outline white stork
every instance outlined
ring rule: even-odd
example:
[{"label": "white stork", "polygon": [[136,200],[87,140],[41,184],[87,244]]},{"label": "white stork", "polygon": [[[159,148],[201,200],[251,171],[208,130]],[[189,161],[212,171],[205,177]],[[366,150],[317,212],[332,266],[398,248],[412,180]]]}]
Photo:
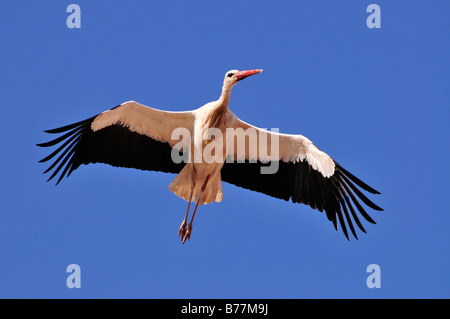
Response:
[{"label": "white stork", "polygon": [[[62,143],[54,152],[40,161],[44,162],[60,155],[44,173],[56,168],[48,180],[54,178],[62,169],[57,185],[66,174],[68,176],[82,164],[103,163],[118,167],[124,167],[178,174],[168,188],[177,195],[188,201],[187,211],[178,233],[183,243],[191,237],[192,225],[198,205],[222,201],[222,181],[278,198],[295,203],[302,203],[320,211],[324,211],[337,230],[338,220],[347,239],[349,239],[346,223],[357,240],[353,220],[364,233],[365,231],[351,202],[368,222],[375,223],[356,198],[374,210],[382,210],[364,195],[358,187],[373,194],[379,193],[343,168],[329,156],[320,150],[308,139],[301,135],[280,134],[257,128],[242,121],[233,114],[228,107],[232,89],[240,80],[263,71],[258,69],[245,71],[231,70],[226,73],[220,98],[193,111],[177,112],[164,111],[148,107],[134,101],[130,101],[80,122],[46,131],[46,133],[65,133],[54,140],[37,145],[47,147]],[[261,155],[261,144],[256,148],[250,141],[236,148],[226,147],[249,130],[256,133],[257,137],[264,137],[268,148],[277,150],[276,155]],[[201,150],[205,149],[215,143],[214,161],[206,161]],[[276,163],[278,169],[272,174],[261,174],[261,168],[268,165],[268,160]],[[181,140],[179,134],[173,134],[177,129],[190,134],[191,139]],[[208,131],[213,128],[220,130],[222,137],[206,136]],[[196,204],[190,223],[187,223],[191,201]],[[226,129],[233,129],[234,137],[227,139]],[[186,155],[183,161],[174,161],[174,155]],[[194,159],[199,149],[201,156]],[[224,160],[232,158],[238,161]]]}]

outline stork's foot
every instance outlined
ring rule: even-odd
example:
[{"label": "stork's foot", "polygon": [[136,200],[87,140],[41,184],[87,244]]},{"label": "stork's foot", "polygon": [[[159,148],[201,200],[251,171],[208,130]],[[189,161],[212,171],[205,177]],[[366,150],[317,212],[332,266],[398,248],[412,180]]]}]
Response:
[{"label": "stork's foot", "polygon": [[186,219],[184,219],[180,227],[179,231],[178,236],[180,236],[181,240],[183,241],[184,236],[185,238],[186,230]]},{"label": "stork's foot", "polygon": [[186,241],[187,240],[189,240],[191,235],[192,229],[192,224],[190,223],[187,227],[187,229],[185,229],[185,232],[181,237],[183,245]]}]

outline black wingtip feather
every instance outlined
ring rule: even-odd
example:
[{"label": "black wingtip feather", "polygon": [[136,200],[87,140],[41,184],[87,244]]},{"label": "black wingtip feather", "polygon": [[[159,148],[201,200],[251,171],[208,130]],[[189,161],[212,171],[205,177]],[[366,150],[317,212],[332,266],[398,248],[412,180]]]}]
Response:
[{"label": "black wingtip feather", "polygon": [[355,185],[351,183],[349,179],[346,175],[342,175],[342,177],[345,181],[351,188],[362,201],[369,207],[375,210],[381,211],[384,210],[375,204],[364,195]]},{"label": "black wingtip feather", "polygon": [[43,131],[51,134],[55,134],[65,132],[77,127],[81,126],[89,122],[92,122],[98,115],[95,116],[88,119],[71,124],[63,126],[58,128],[47,130]]},{"label": "black wingtip feather", "polygon": [[360,187],[369,192],[373,194],[382,194],[376,190],[368,185],[352,174],[345,169],[339,164],[335,161],[334,161],[336,168],[336,169],[341,171],[348,177],[356,184]]}]

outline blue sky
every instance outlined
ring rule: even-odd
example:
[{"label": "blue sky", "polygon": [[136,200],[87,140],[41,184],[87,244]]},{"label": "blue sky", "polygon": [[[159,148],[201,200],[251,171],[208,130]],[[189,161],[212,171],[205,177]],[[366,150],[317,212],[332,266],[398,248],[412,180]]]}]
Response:
[{"label": "blue sky", "polygon": [[[81,30],[66,27],[68,1],[3,1],[0,5],[0,84],[2,169],[0,228],[0,298],[437,298],[450,298],[449,253],[448,163],[449,157],[449,1],[294,1],[290,2],[258,1],[81,1]],[[191,110],[218,98],[226,70],[262,68],[265,72],[241,82],[233,90],[230,107],[239,118],[258,126],[305,135],[347,169],[382,193],[369,197],[386,210],[372,214],[378,225],[364,224],[368,234],[359,233],[359,240],[347,241],[341,232],[336,232],[325,215],[306,206],[294,204],[224,184],[224,202],[199,207],[190,242],[182,246],[177,235],[187,204],[166,189],[175,175],[116,168],[99,164],[81,167],[56,187],[41,174],[47,166],[37,163],[50,151],[34,146],[51,138],[42,131],[85,119],[130,99],[153,107],[170,110]],[[70,289],[66,285],[66,266],[77,263],[81,269],[81,289]],[[381,29],[368,29],[366,7],[373,2],[381,7]],[[377,263],[381,269],[381,288],[368,289],[366,266]]]}]

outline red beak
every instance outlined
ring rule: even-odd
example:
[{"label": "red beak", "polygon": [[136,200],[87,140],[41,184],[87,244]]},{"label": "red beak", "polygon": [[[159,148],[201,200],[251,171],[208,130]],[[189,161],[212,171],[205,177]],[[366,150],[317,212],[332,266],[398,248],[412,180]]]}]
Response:
[{"label": "red beak", "polygon": [[256,70],[252,70],[240,71],[236,74],[237,80],[238,81],[239,81],[249,76],[260,73],[264,70],[260,69],[254,69]]}]

